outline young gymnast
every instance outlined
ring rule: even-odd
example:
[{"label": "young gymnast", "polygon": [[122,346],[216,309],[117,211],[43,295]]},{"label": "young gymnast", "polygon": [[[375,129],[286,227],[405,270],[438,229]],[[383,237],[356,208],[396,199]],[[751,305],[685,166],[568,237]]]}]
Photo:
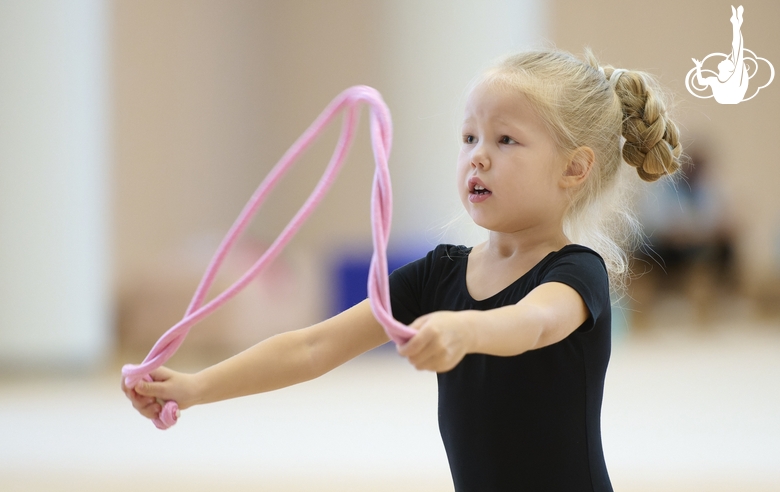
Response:
[{"label": "young gymnast", "polygon": [[[464,207],[476,224],[490,231],[487,241],[474,247],[439,245],[425,257],[394,271],[390,277],[392,313],[418,333],[397,351],[418,369],[438,373],[440,427],[456,491],[612,491],[602,451],[600,417],[604,379],[610,352],[610,280],[618,291],[627,273],[627,249],[639,234],[620,175],[623,160],[635,168],[642,180],[652,181],[679,169],[680,147],[677,128],[667,117],[664,104],[650,75],[600,66],[589,52],[584,62],[565,52],[546,50],[511,55],[483,73],[470,88],[462,128],[462,145],[457,164],[457,188]],[[367,300],[348,310],[311,327],[274,336],[231,358],[192,375],[162,367],[150,373],[155,382],[142,382],[134,389],[122,388],[136,409],[146,418],[157,418],[161,409],[158,400],[176,400],[180,408],[278,389],[317,377],[389,339],[373,315]]]}]

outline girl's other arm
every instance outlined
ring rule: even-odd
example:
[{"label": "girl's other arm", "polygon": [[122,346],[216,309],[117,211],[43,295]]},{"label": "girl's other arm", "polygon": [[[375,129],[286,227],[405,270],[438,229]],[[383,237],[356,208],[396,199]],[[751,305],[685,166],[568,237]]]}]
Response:
[{"label": "girl's other arm", "polygon": [[475,348],[477,352],[503,356],[515,355],[557,343],[572,333],[588,319],[589,315],[588,309],[579,293],[568,285],[557,282],[548,282],[537,287],[517,304],[494,310],[484,312],[486,319],[476,333]]},{"label": "girl's other arm", "polygon": [[479,353],[502,356],[511,356],[550,345],[564,339],[587,320],[589,312],[582,298],[576,290],[563,283],[549,282],[538,286],[517,304],[486,311],[436,312],[420,317],[410,326],[419,332],[405,345],[399,348],[399,353],[408,358],[416,368],[441,372],[450,370],[468,353]]},{"label": "girl's other arm", "polygon": [[351,359],[389,340],[382,327],[375,319],[367,299],[352,308],[332,318],[307,328],[274,336],[224,361],[194,374],[179,373],[163,367],[150,373],[155,382],[142,382],[134,389],[123,388],[135,407],[146,417],[156,417],[159,412],[159,405],[153,399],[175,400],[181,410],[194,405],[218,401],[277,389],[316,378]]}]

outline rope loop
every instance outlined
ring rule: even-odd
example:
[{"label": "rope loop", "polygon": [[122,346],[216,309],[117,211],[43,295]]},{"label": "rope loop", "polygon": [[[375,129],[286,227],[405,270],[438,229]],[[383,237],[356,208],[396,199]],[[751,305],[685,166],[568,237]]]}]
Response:
[{"label": "rope loop", "polygon": [[[181,345],[192,327],[227,302],[251,282],[283,249],[318,205],[333,183],[351,147],[358,121],[359,104],[365,104],[369,107],[371,140],[376,167],[373,182],[371,205],[373,249],[368,281],[369,302],[373,313],[391,339],[398,345],[406,343],[416,332],[392,318],[386,253],[392,218],[392,194],[388,163],[392,140],[392,123],[389,110],[378,91],[368,86],[353,86],[336,97],[288,150],[262,182],[243,209],[218,248],[204,274],[182,319],[162,335],[141,364],[126,364],[122,370],[127,388],[134,388],[141,380],[152,381],[150,373],[165,363]],[[204,305],[204,300],[225,258],[267,196],[293,164],[312,144],[341,111],[345,112],[340,136],[325,171],[309,197],[273,243],[246,273],[224,291]],[[176,401],[166,401],[158,419],[152,420],[157,428],[166,429],[175,424],[180,413]]]}]

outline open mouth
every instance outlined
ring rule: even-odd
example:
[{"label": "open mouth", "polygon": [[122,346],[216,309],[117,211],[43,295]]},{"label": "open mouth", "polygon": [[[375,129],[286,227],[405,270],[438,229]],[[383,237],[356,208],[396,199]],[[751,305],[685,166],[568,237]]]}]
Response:
[{"label": "open mouth", "polygon": [[469,194],[468,200],[472,203],[480,203],[488,199],[492,195],[492,191],[486,187],[484,183],[478,178],[475,176],[468,180]]},{"label": "open mouth", "polygon": [[476,176],[472,176],[468,181],[469,192],[470,194],[483,195],[492,194],[491,190],[486,187],[484,182]]},{"label": "open mouth", "polygon": [[481,195],[489,194],[492,192],[489,190],[481,185],[473,185],[470,192],[474,194]]}]

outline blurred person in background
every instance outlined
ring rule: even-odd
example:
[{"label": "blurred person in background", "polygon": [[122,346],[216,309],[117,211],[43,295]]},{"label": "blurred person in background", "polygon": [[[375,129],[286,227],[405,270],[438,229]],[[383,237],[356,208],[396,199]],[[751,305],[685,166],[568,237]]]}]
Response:
[{"label": "blurred person in background", "polygon": [[722,185],[714,171],[709,152],[703,144],[693,144],[687,150],[688,158],[680,178],[662,180],[645,190],[638,203],[638,213],[645,230],[646,244],[637,252],[633,269],[637,277],[631,283],[631,297],[634,302],[632,323],[639,328],[647,327],[650,316],[665,295],[681,296],[691,305],[697,324],[705,324],[710,321],[714,305],[720,294],[736,294],[735,284],[737,277],[735,270],[734,251],[735,227]]}]

